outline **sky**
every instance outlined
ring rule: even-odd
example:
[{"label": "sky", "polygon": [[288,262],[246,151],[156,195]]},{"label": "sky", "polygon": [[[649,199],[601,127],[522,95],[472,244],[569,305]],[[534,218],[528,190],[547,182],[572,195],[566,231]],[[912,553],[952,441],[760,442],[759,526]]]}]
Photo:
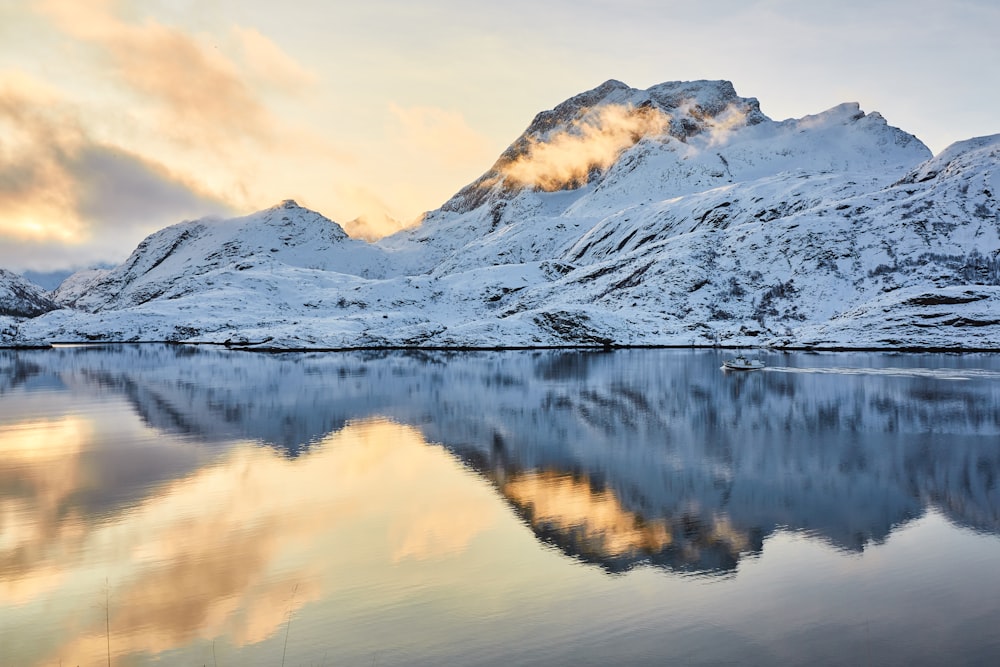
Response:
[{"label": "sky", "polygon": [[936,154],[954,141],[1000,132],[1000,4],[992,0],[813,0],[716,0],[710,3],[668,0],[507,0],[501,3],[472,3],[455,0],[285,0],[0,0],[0,269],[44,271],[67,270],[123,261],[146,235],[183,219],[246,214],[291,198],[372,239],[413,223],[484,172],[539,112],[613,77],[639,89],[674,80],[721,79],[732,81],[739,95],[759,98],[762,111],[775,121],[817,113],[843,102],[856,102],[923,140]]}]

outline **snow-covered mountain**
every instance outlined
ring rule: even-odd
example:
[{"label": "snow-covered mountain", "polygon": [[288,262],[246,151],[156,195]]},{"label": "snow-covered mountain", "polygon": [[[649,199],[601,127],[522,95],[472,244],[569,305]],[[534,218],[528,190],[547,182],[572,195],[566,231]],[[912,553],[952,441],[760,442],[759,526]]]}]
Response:
[{"label": "snow-covered mountain", "polygon": [[255,268],[254,273],[295,269],[305,272],[344,273],[366,277],[383,272],[380,249],[366,243],[350,239],[340,226],[318,214],[301,208],[291,199],[279,205],[249,216],[227,220],[205,220],[176,224],[155,233],[143,241],[123,264],[109,271],[91,272],[89,281],[55,292],[64,305],[92,312],[133,308],[160,299],[173,300],[221,286],[232,287],[227,271],[244,272]]},{"label": "snow-covered mountain", "polygon": [[47,297],[45,290],[19,275],[0,268],[0,316],[15,317],[33,317],[58,308],[54,302]]},{"label": "snow-covered mountain", "polygon": [[997,347],[1000,314],[1000,135],[957,143],[934,158],[919,140],[849,103],[812,116],[776,122],[763,115],[756,99],[739,97],[728,81],[671,82],[640,91],[611,80],[540,114],[489,170],[414,227],[372,244],[349,238],[338,225],[291,202],[243,218],[180,223],[149,236],[124,264],[104,274],[74,278],[54,295],[65,308],[15,325],[20,340],[173,340],[287,348],[329,348],[395,346],[466,347],[580,345],[759,345],[825,347]]}]

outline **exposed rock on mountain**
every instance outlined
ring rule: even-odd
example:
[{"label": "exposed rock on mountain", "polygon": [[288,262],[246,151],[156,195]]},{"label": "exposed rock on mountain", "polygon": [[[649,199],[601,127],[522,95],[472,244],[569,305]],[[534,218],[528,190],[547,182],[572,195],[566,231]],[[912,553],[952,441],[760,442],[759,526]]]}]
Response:
[{"label": "exposed rock on mountain", "polygon": [[540,114],[485,174],[426,217],[421,225],[371,244],[349,238],[338,225],[291,202],[243,218],[179,223],[148,237],[125,263],[105,274],[74,278],[55,294],[65,309],[19,324],[22,337],[49,340],[174,340],[285,348],[401,346],[746,345],[833,347],[996,347],[1000,325],[999,135],[957,143],[934,158],[921,141],[851,103],[818,114],[779,122],[766,118],[755,99],[739,97],[728,81],[672,82],[640,91],[613,80]]}]

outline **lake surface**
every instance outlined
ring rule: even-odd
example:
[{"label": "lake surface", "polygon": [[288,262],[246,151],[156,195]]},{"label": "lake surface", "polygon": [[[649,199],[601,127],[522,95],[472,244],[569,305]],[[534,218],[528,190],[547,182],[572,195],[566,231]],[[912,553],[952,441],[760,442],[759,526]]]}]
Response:
[{"label": "lake surface", "polygon": [[259,354],[204,348],[145,345],[0,352],[0,665],[135,665],[865,665],[995,665],[1000,651],[1000,357],[995,355],[762,353],[766,371],[722,373],[723,352],[688,350]]}]

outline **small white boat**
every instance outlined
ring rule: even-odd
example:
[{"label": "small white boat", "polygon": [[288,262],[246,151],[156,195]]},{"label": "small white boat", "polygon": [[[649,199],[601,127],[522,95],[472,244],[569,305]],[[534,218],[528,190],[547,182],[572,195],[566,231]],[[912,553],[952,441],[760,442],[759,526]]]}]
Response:
[{"label": "small white boat", "polygon": [[762,361],[755,359],[751,360],[742,355],[740,355],[732,359],[726,360],[722,363],[725,369],[736,370],[756,370],[763,369],[765,366]]}]

